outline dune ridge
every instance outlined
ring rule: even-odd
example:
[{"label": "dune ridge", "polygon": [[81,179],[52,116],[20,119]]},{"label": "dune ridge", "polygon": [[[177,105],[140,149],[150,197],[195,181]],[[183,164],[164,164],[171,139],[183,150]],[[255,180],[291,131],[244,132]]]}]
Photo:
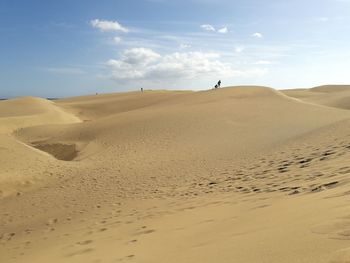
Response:
[{"label": "dune ridge", "polygon": [[349,110],[350,108],[350,85],[326,85],[324,86],[320,86],[309,89],[297,90],[299,89],[293,90],[289,90],[281,91],[286,95],[308,102],[320,105],[337,108]]}]

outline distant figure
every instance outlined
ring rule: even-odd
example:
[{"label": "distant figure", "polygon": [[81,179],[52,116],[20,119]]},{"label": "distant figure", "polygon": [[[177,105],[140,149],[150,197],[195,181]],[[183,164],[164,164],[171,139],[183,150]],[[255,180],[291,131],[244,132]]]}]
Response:
[{"label": "distant figure", "polygon": [[141,88],[141,92],[143,92],[143,88]]},{"label": "distant figure", "polygon": [[217,81],[219,82],[214,86],[215,89],[220,88],[221,84],[221,80]]}]

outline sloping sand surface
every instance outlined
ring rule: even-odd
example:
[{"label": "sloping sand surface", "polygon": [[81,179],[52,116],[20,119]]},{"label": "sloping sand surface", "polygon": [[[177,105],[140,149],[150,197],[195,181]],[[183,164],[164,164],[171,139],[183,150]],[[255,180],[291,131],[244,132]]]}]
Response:
[{"label": "sloping sand surface", "polygon": [[338,108],[350,110],[350,85],[327,85],[325,86],[321,86],[309,89],[305,89],[287,90],[283,91],[283,93],[289,96],[294,97],[298,99],[312,103]]},{"label": "sloping sand surface", "polygon": [[0,133],[9,133],[19,128],[31,126],[43,125],[48,124],[56,124],[73,123],[80,122],[80,119],[72,114],[66,112],[52,102],[44,99],[29,97],[21,98],[10,100],[1,101],[0,106]]},{"label": "sloping sand surface", "polygon": [[13,135],[22,128],[29,127],[36,127],[42,125],[55,124],[78,123],[82,121],[79,118],[55,105],[54,102],[39,98],[27,97],[10,100],[1,101],[0,106],[0,165],[1,169],[0,174],[0,196],[5,196],[9,194],[20,194],[20,189],[31,187],[35,182],[42,177],[47,177],[47,173],[52,169],[53,162],[55,162],[51,156],[45,152],[37,150],[26,144],[16,139]]},{"label": "sloping sand surface", "polygon": [[198,92],[154,91],[107,94],[66,99],[53,102],[34,98],[25,98],[0,102],[0,188],[2,195],[0,202],[0,262],[250,262],[350,262],[350,217],[349,202],[350,113],[347,87],[328,87],[280,92],[266,87],[248,86]]}]

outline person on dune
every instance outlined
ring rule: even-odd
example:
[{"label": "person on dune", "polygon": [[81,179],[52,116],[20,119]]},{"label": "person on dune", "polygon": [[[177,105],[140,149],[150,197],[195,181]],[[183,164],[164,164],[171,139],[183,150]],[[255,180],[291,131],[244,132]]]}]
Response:
[{"label": "person on dune", "polygon": [[215,89],[220,88],[221,84],[221,80],[217,81],[219,82],[214,86]]}]

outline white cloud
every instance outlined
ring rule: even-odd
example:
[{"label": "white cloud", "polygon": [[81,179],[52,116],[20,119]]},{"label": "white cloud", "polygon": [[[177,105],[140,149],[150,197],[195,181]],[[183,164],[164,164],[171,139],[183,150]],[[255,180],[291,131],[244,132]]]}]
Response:
[{"label": "white cloud", "polygon": [[182,49],[190,48],[191,46],[191,45],[183,43],[181,43],[180,46],[181,50]]},{"label": "white cloud", "polygon": [[115,37],[114,36],[113,41],[115,44],[118,44],[123,40],[119,37]]},{"label": "white cloud", "polygon": [[261,33],[257,32],[253,34],[252,33],[252,37],[259,38],[263,38],[263,35]]},{"label": "white cloud", "polygon": [[228,33],[228,28],[226,27],[224,27],[220,29],[216,32],[218,32],[224,34]]},{"label": "white cloud", "polygon": [[235,47],[235,49],[234,49],[236,53],[242,53],[244,51],[244,47],[238,46],[239,47]]},{"label": "white cloud", "polygon": [[154,81],[172,81],[172,83],[186,79],[192,79],[200,77],[225,77],[229,78],[236,77],[261,76],[267,72],[263,69],[239,70],[234,69],[231,64],[222,62],[218,53],[193,52],[177,52],[168,54],[163,56],[150,49],[142,48],[134,48],[124,51],[119,59],[111,59],[106,63],[107,67],[110,72],[109,77],[116,80],[122,80],[126,81],[141,80],[153,82]]},{"label": "white cloud", "polygon": [[212,25],[208,24],[205,24],[201,25],[201,27],[202,29],[207,31],[211,31],[215,32],[216,30]]},{"label": "white cloud", "polygon": [[95,19],[93,20],[91,20],[90,23],[92,27],[100,29],[102,32],[109,31],[120,31],[125,33],[129,32],[129,30],[116,21],[111,21]]},{"label": "white cloud", "polygon": [[200,26],[203,30],[207,31],[216,32],[223,34],[229,33],[228,32],[228,28],[226,27],[221,28],[217,30],[213,25],[209,24],[204,24]]},{"label": "white cloud", "polygon": [[273,63],[271,61],[265,60],[260,60],[256,62],[253,64],[260,65],[270,65]]},{"label": "white cloud", "polygon": [[145,66],[155,61],[161,57],[159,54],[150,49],[144,48],[133,48],[125,51],[122,57],[122,61],[128,64],[133,65],[138,65]]}]

